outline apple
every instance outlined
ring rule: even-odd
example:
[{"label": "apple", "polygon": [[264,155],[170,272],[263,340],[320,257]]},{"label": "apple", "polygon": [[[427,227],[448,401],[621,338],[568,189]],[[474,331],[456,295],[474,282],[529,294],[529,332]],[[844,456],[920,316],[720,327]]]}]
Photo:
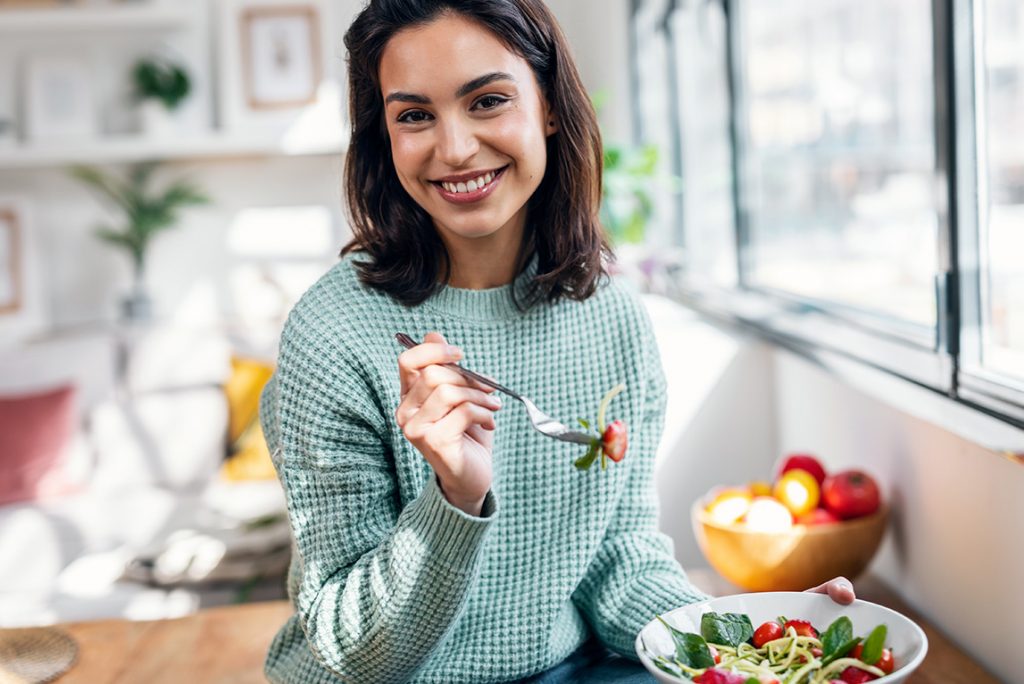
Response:
[{"label": "apple", "polygon": [[790,511],[783,503],[772,497],[758,496],[751,501],[744,520],[749,530],[760,532],[779,532],[791,529],[793,524],[793,517]]},{"label": "apple", "polygon": [[720,524],[730,524],[738,521],[746,514],[751,504],[752,496],[747,490],[730,486],[719,491],[708,505],[706,509],[713,521]]},{"label": "apple", "polygon": [[840,522],[840,518],[823,508],[815,508],[809,512],[797,517],[796,523],[810,526],[828,524]]},{"label": "apple", "polygon": [[881,503],[879,488],[876,481],[868,474],[860,470],[852,469],[836,473],[828,477],[823,484],[821,498],[825,508],[841,519],[849,519],[869,515],[877,510]]},{"label": "apple", "polygon": [[820,487],[826,478],[826,473],[825,469],[818,459],[809,454],[795,453],[786,456],[783,460],[778,471],[777,477],[780,477],[789,471],[795,469],[801,469],[811,474],[815,479]]},{"label": "apple", "polygon": [[777,481],[774,488],[774,497],[783,503],[795,517],[809,512],[818,506],[820,491],[819,486],[813,475],[802,469],[791,469],[783,474]]}]

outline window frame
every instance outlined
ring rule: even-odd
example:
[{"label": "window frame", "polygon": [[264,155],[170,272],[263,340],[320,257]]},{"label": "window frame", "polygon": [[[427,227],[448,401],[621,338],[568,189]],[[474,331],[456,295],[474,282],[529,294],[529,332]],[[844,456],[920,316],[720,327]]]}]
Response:
[{"label": "window frame", "polygon": [[[934,139],[933,181],[938,192],[937,219],[936,327],[925,335],[915,334],[914,324],[895,324],[871,312],[832,302],[824,302],[749,284],[749,211],[746,199],[745,103],[743,96],[743,53],[740,2],[752,0],[694,0],[720,3],[726,18],[726,60],[731,119],[729,129],[731,148],[734,227],[739,285],[728,287],[689,280],[682,274],[673,280],[672,297],[712,318],[754,329],[759,335],[812,358],[824,352],[866,364],[1020,428],[1024,428],[1024,384],[981,367],[978,328],[981,314],[978,238],[983,208],[979,199],[979,158],[983,153],[975,143],[979,96],[974,86],[981,60],[976,60],[978,13],[983,11],[983,0],[931,0]],[[632,0],[633,16],[646,0]],[[634,41],[641,40],[632,21],[629,28]],[[675,84],[669,84],[674,97],[679,92]],[[642,131],[634,127],[639,144]],[[671,1],[671,9],[679,7],[678,0]],[[636,53],[630,56],[636,68]],[[958,88],[970,96],[959,96]]]}]

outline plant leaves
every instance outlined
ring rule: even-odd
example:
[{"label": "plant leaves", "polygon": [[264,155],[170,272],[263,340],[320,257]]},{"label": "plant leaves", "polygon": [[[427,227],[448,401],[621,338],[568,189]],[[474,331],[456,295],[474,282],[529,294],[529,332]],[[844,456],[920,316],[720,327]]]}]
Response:
[{"label": "plant leaves", "polygon": [[865,641],[863,651],[861,655],[861,660],[870,665],[876,664],[881,657],[884,644],[887,634],[887,626],[883,624],[875,627]]},{"label": "plant leaves", "polygon": [[715,663],[704,637],[697,634],[679,631],[659,616],[657,618],[670,632],[676,647],[676,657],[677,661],[691,668],[700,669],[713,667]]},{"label": "plant leaves", "polygon": [[574,466],[579,470],[588,470],[593,464],[598,454],[599,448],[599,441],[595,439],[589,447],[585,455],[574,462]]},{"label": "plant leaves", "polygon": [[822,667],[826,666],[834,661],[847,655],[856,645],[862,641],[862,637],[854,637],[839,645],[833,653],[829,655],[825,655],[822,659]]},{"label": "plant leaves", "polygon": [[821,636],[823,655],[828,656],[833,654],[844,644],[853,638],[853,628],[851,620],[845,616],[841,616],[832,623]]},{"label": "plant leaves", "polygon": [[753,637],[754,630],[749,617],[745,614],[708,612],[701,616],[701,634],[707,642],[727,645],[735,647]]}]

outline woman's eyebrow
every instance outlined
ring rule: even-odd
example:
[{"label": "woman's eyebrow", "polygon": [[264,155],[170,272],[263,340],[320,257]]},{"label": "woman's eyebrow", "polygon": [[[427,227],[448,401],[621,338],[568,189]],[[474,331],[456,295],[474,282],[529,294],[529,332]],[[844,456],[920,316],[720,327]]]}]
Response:
[{"label": "woman's eyebrow", "polygon": [[467,82],[458,89],[456,93],[456,97],[462,97],[478,89],[495,81],[502,80],[507,80],[515,83],[516,79],[510,74],[505,72],[490,72]]},{"label": "woman's eyebrow", "polygon": [[[495,72],[488,73],[473,79],[460,86],[456,92],[456,97],[462,97],[478,89],[495,81],[505,80],[517,83],[516,79],[508,72]],[[395,102],[401,102],[417,104],[430,104],[432,100],[422,95],[400,91],[396,91],[387,95],[385,99],[385,105]]]}]

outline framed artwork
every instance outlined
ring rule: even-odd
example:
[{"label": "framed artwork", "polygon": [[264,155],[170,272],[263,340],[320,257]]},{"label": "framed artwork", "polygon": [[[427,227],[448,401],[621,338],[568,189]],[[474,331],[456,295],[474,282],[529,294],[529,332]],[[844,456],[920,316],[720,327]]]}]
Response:
[{"label": "framed artwork", "polygon": [[323,59],[320,42],[321,20],[318,8],[313,5],[288,5],[274,6],[256,5],[242,10],[240,18],[241,57],[246,101],[249,108],[255,110],[302,107],[316,102],[318,89],[323,76]]},{"label": "framed artwork", "polygon": [[16,314],[22,307],[23,299],[22,242],[23,238],[21,217],[14,205],[0,204],[0,315]]},{"label": "framed artwork", "polygon": [[97,134],[97,113],[93,85],[92,73],[89,63],[80,56],[66,55],[38,55],[29,57],[26,63],[24,76],[25,96],[24,126],[26,139],[48,142],[92,138]]}]

